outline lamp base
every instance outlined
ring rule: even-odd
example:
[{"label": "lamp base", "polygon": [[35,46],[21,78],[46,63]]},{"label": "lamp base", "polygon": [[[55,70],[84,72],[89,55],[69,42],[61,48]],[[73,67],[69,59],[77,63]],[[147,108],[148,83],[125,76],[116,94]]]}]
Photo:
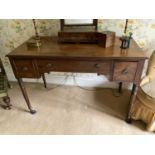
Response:
[{"label": "lamp base", "polygon": [[41,46],[41,42],[40,37],[33,37],[32,39],[28,40],[27,45],[30,47],[40,47]]}]

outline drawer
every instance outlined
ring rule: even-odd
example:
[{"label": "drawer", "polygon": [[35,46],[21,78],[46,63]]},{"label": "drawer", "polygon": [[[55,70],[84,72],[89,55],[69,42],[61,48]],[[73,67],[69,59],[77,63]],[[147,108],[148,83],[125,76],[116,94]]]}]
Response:
[{"label": "drawer", "polygon": [[55,71],[66,72],[80,72],[95,73],[108,74],[110,70],[110,62],[108,61],[82,61],[74,60],[76,61],[70,60],[38,60],[37,62],[39,71],[41,74],[45,72]]},{"label": "drawer", "polygon": [[114,62],[114,66],[113,79],[115,81],[121,81],[130,82],[134,81],[137,68],[137,62]]},{"label": "drawer", "polygon": [[20,78],[33,78],[37,77],[37,69],[36,69],[34,64],[33,61],[34,60],[27,60],[23,59],[25,60],[19,59],[21,60],[16,59],[18,60],[14,60],[15,69],[16,73],[16,76]]}]

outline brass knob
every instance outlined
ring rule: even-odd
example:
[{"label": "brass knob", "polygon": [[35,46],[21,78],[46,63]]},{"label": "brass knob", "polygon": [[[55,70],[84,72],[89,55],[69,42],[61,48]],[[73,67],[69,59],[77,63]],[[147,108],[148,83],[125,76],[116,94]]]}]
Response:
[{"label": "brass knob", "polygon": [[47,67],[51,68],[49,67],[52,67],[52,65],[53,64],[49,63],[48,62]]},{"label": "brass knob", "polygon": [[27,67],[23,67],[23,71],[28,71],[28,68]]},{"label": "brass knob", "polygon": [[96,64],[94,65],[96,68],[100,68],[100,64]]},{"label": "brass knob", "polygon": [[122,70],[122,74],[126,75],[127,73],[128,75],[128,70],[129,69],[125,68]]}]

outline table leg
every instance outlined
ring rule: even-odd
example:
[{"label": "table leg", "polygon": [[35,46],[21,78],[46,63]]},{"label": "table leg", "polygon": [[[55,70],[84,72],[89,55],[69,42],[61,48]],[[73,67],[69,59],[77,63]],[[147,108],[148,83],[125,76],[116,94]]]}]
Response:
[{"label": "table leg", "polygon": [[118,92],[121,93],[122,91],[122,84],[124,83],[120,82],[119,83],[119,87]]},{"label": "table leg", "polygon": [[44,87],[47,88],[47,85],[45,75],[43,73],[42,78],[44,83]]},{"label": "table leg", "polygon": [[127,123],[132,123],[131,117],[131,113],[132,105],[133,105],[137,94],[138,88],[139,87],[135,84],[134,83],[132,89],[129,103],[128,112],[126,120]]},{"label": "table leg", "polygon": [[7,84],[8,88],[12,88],[10,83],[7,77]]},{"label": "table leg", "polygon": [[36,112],[36,110],[33,110],[28,97],[25,87],[23,83],[22,78],[19,78],[17,79],[20,87],[23,95],[25,99],[26,102],[31,114],[35,114]]}]

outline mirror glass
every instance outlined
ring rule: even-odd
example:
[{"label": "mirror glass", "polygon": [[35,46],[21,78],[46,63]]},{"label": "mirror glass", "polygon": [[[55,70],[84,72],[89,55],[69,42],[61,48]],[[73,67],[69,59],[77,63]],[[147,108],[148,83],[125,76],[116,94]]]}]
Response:
[{"label": "mirror glass", "polygon": [[88,24],[93,24],[93,19],[65,19],[65,24],[70,25],[75,25]]},{"label": "mirror glass", "polygon": [[73,30],[78,29],[79,31],[79,29],[83,30],[81,29],[85,30],[83,29],[88,30],[88,28],[90,32],[90,29],[94,30],[92,31],[97,30],[97,19],[60,19],[61,32],[62,31],[66,30],[65,31],[69,29],[72,30],[70,29],[75,29]]}]

